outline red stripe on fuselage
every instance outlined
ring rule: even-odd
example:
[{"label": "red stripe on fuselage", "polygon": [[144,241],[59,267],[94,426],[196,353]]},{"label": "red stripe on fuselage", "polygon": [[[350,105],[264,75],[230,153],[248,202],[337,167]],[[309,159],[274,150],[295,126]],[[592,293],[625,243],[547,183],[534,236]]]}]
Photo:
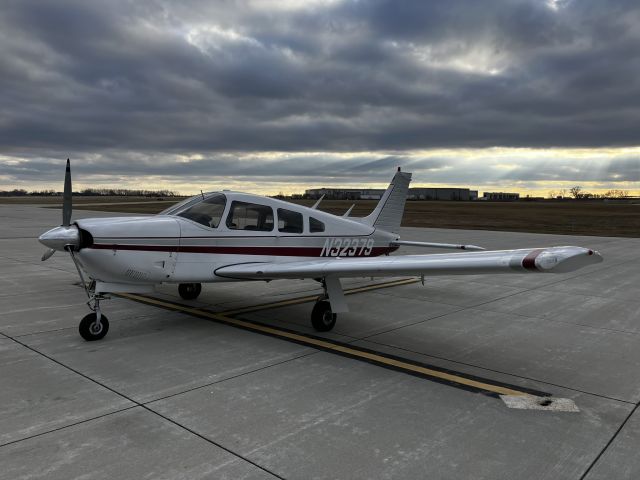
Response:
[{"label": "red stripe on fuselage", "polygon": [[[96,249],[116,250],[147,251],[179,252],[190,253],[223,254],[249,255],[278,256],[319,257],[324,247],[270,247],[248,246],[187,246],[138,245],[124,244],[94,244],[89,248]],[[389,253],[398,249],[397,245],[388,247],[373,247],[369,255],[360,254],[354,256],[377,256]]]}]

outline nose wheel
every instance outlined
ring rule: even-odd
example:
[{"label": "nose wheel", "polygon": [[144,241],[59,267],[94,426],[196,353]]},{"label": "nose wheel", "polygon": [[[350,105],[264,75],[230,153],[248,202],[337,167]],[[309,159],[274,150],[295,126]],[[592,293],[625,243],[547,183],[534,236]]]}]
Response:
[{"label": "nose wheel", "polygon": [[202,288],[201,283],[183,283],[179,285],[178,290],[179,294],[183,299],[188,300],[193,300],[197,298],[201,292]]},{"label": "nose wheel", "polygon": [[79,325],[79,332],[83,339],[87,341],[95,341],[104,338],[109,329],[109,322],[107,317],[101,313],[100,304],[101,300],[109,298],[103,295],[95,293],[95,282],[92,281],[89,287],[85,287],[90,298],[87,304],[92,311],[83,318]]},{"label": "nose wheel", "polygon": [[87,341],[94,341],[102,339],[107,333],[109,329],[109,322],[107,317],[96,312],[92,312],[85,316],[81,321],[79,325],[79,332],[83,339]]}]

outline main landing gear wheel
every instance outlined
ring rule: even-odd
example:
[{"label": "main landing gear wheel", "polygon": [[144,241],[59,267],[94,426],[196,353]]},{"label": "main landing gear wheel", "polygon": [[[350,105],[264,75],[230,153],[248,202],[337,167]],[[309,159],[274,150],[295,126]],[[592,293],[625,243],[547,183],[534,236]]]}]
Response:
[{"label": "main landing gear wheel", "polygon": [[186,300],[193,300],[197,298],[201,292],[202,287],[200,283],[182,283],[184,284],[179,284],[178,291],[181,297]]},{"label": "main landing gear wheel", "polygon": [[332,330],[336,323],[337,318],[337,314],[333,313],[329,302],[325,300],[319,300],[315,304],[311,314],[311,322],[314,329],[320,332],[326,332]]},{"label": "main landing gear wheel", "polygon": [[84,317],[79,324],[79,332],[83,339],[87,341],[93,341],[102,339],[107,333],[109,329],[109,321],[105,315],[101,315],[99,324],[97,321],[97,314],[93,312]]}]

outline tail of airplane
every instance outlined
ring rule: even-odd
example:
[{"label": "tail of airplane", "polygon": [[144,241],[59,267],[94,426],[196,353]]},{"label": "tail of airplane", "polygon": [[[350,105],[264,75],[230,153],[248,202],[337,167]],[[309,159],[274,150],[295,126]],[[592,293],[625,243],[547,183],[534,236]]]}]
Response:
[{"label": "tail of airplane", "polygon": [[411,173],[401,172],[400,167],[378,204],[371,214],[358,220],[363,223],[388,232],[398,233],[400,226],[406,201],[409,185],[411,178]]}]

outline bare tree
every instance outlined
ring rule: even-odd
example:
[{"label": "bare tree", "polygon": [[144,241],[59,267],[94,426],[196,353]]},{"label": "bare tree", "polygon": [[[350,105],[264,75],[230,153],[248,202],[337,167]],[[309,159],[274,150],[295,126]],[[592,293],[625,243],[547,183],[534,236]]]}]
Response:
[{"label": "bare tree", "polygon": [[629,195],[628,191],[624,190],[620,190],[614,189],[606,192],[604,195],[605,198],[625,198],[629,196]]},{"label": "bare tree", "polygon": [[569,189],[569,191],[574,198],[577,199],[581,198],[585,195],[582,192],[582,187],[578,186],[574,186]]}]

